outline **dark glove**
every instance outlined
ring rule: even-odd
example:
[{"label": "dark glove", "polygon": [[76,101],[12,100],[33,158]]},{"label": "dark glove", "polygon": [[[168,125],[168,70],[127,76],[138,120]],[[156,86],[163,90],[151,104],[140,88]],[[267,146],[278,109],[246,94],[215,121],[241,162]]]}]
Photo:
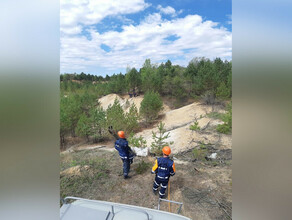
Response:
[{"label": "dark glove", "polygon": [[133,159],[130,159],[130,164],[134,163],[133,162]]},{"label": "dark glove", "polygon": [[174,176],[176,174],[174,173],[170,173],[170,176]]}]

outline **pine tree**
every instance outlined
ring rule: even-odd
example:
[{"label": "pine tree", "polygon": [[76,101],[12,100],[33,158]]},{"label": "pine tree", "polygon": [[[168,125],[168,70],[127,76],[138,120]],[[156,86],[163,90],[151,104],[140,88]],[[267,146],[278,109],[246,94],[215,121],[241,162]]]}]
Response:
[{"label": "pine tree", "polygon": [[152,130],[152,134],[153,142],[151,144],[151,152],[155,154],[156,155],[162,155],[162,149],[164,146],[168,146],[174,143],[175,142],[166,142],[165,140],[170,137],[169,136],[170,132],[166,133],[166,129],[164,127],[165,124],[161,122],[160,123],[157,127],[159,132],[155,133]]}]

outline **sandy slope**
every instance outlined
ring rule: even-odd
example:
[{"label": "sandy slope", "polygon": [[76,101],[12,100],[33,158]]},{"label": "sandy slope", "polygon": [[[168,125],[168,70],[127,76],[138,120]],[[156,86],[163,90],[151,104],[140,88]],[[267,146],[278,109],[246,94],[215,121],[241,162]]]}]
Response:
[{"label": "sandy slope", "polygon": [[[177,153],[191,148],[200,143],[210,144],[214,144],[221,149],[231,149],[232,142],[231,135],[218,134],[218,133],[214,131],[216,126],[223,123],[222,121],[210,118],[205,115],[213,111],[212,106],[207,106],[200,103],[196,102],[178,109],[172,110],[166,105],[164,103],[164,109],[161,113],[162,117],[163,116],[161,121],[165,124],[165,128],[169,133],[169,137],[166,141],[171,141],[175,142],[171,146],[173,153]],[[121,97],[115,94],[110,94],[99,99],[101,106],[105,109],[107,109],[109,105],[113,104],[115,99],[117,99],[125,111],[128,111],[131,104],[134,103],[139,110],[141,103],[143,99],[143,95],[136,97],[129,98],[129,96]],[[147,146],[150,147],[153,140],[152,137],[152,131],[157,132],[158,130],[155,126],[155,128],[146,129],[138,133],[134,136],[138,137],[141,135],[147,142]],[[195,121],[197,120],[201,129],[204,131],[193,131],[188,128],[192,125]],[[219,108],[214,111],[223,112],[225,111],[221,108]]]},{"label": "sandy slope", "polygon": [[[144,95],[142,95],[135,97],[130,98],[128,95],[126,95],[122,97],[116,94],[109,94],[99,99],[100,104],[103,109],[105,110],[111,105],[114,103],[115,99],[117,99],[124,110],[125,111],[127,112],[132,104],[135,104],[138,110],[139,111],[141,103],[144,97]],[[161,112],[166,112],[170,111],[170,108],[166,105],[164,103],[163,107],[163,111]]]}]

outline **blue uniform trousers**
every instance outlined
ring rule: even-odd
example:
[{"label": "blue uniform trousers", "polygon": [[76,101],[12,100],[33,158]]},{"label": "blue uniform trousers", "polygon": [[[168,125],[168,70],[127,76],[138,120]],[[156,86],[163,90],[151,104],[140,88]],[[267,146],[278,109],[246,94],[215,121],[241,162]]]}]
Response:
[{"label": "blue uniform trousers", "polygon": [[124,177],[128,176],[130,169],[130,160],[128,159],[122,159],[123,163],[123,171]]},{"label": "blue uniform trousers", "polygon": [[165,196],[165,192],[167,188],[169,179],[165,180],[165,179],[158,178],[156,175],[153,185],[153,191],[157,191],[160,185],[161,185],[161,188],[159,192],[160,197],[163,198]]}]

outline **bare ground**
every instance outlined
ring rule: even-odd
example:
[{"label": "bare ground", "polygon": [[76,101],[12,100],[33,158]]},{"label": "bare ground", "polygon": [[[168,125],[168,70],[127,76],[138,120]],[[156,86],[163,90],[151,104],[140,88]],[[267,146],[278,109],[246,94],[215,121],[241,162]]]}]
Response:
[{"label": "bare ground", "polygon": [[[72,196],[135,205],[156,209],[158,204],[158,195],[152,194],[152,187],[154,176],[150,172],[155,159],[154,157],[138,158],[136,157],[131,167],[131,179],[124,180],[122,177],[122,163],[116,151],[108,150],[104,148],[97,148],[95,149],[78,151],[70,153],[61,153],[61,197]],[[227,153],[222,153],[221,157],[214,161],[196,160],[193,156],[191,150],[174,155],[177,171],[175,176],[170,179],[170,200],[183,202],[182,215],[195,219],[230,219],[231,213],[231,152]],[[162,203],[160,210],[169,211],[168,204]],[[138,167],[144,160],[144,172],[140,173]],[[171,211],[176,212],[178,208],[176,204],[171,204]]]}]

